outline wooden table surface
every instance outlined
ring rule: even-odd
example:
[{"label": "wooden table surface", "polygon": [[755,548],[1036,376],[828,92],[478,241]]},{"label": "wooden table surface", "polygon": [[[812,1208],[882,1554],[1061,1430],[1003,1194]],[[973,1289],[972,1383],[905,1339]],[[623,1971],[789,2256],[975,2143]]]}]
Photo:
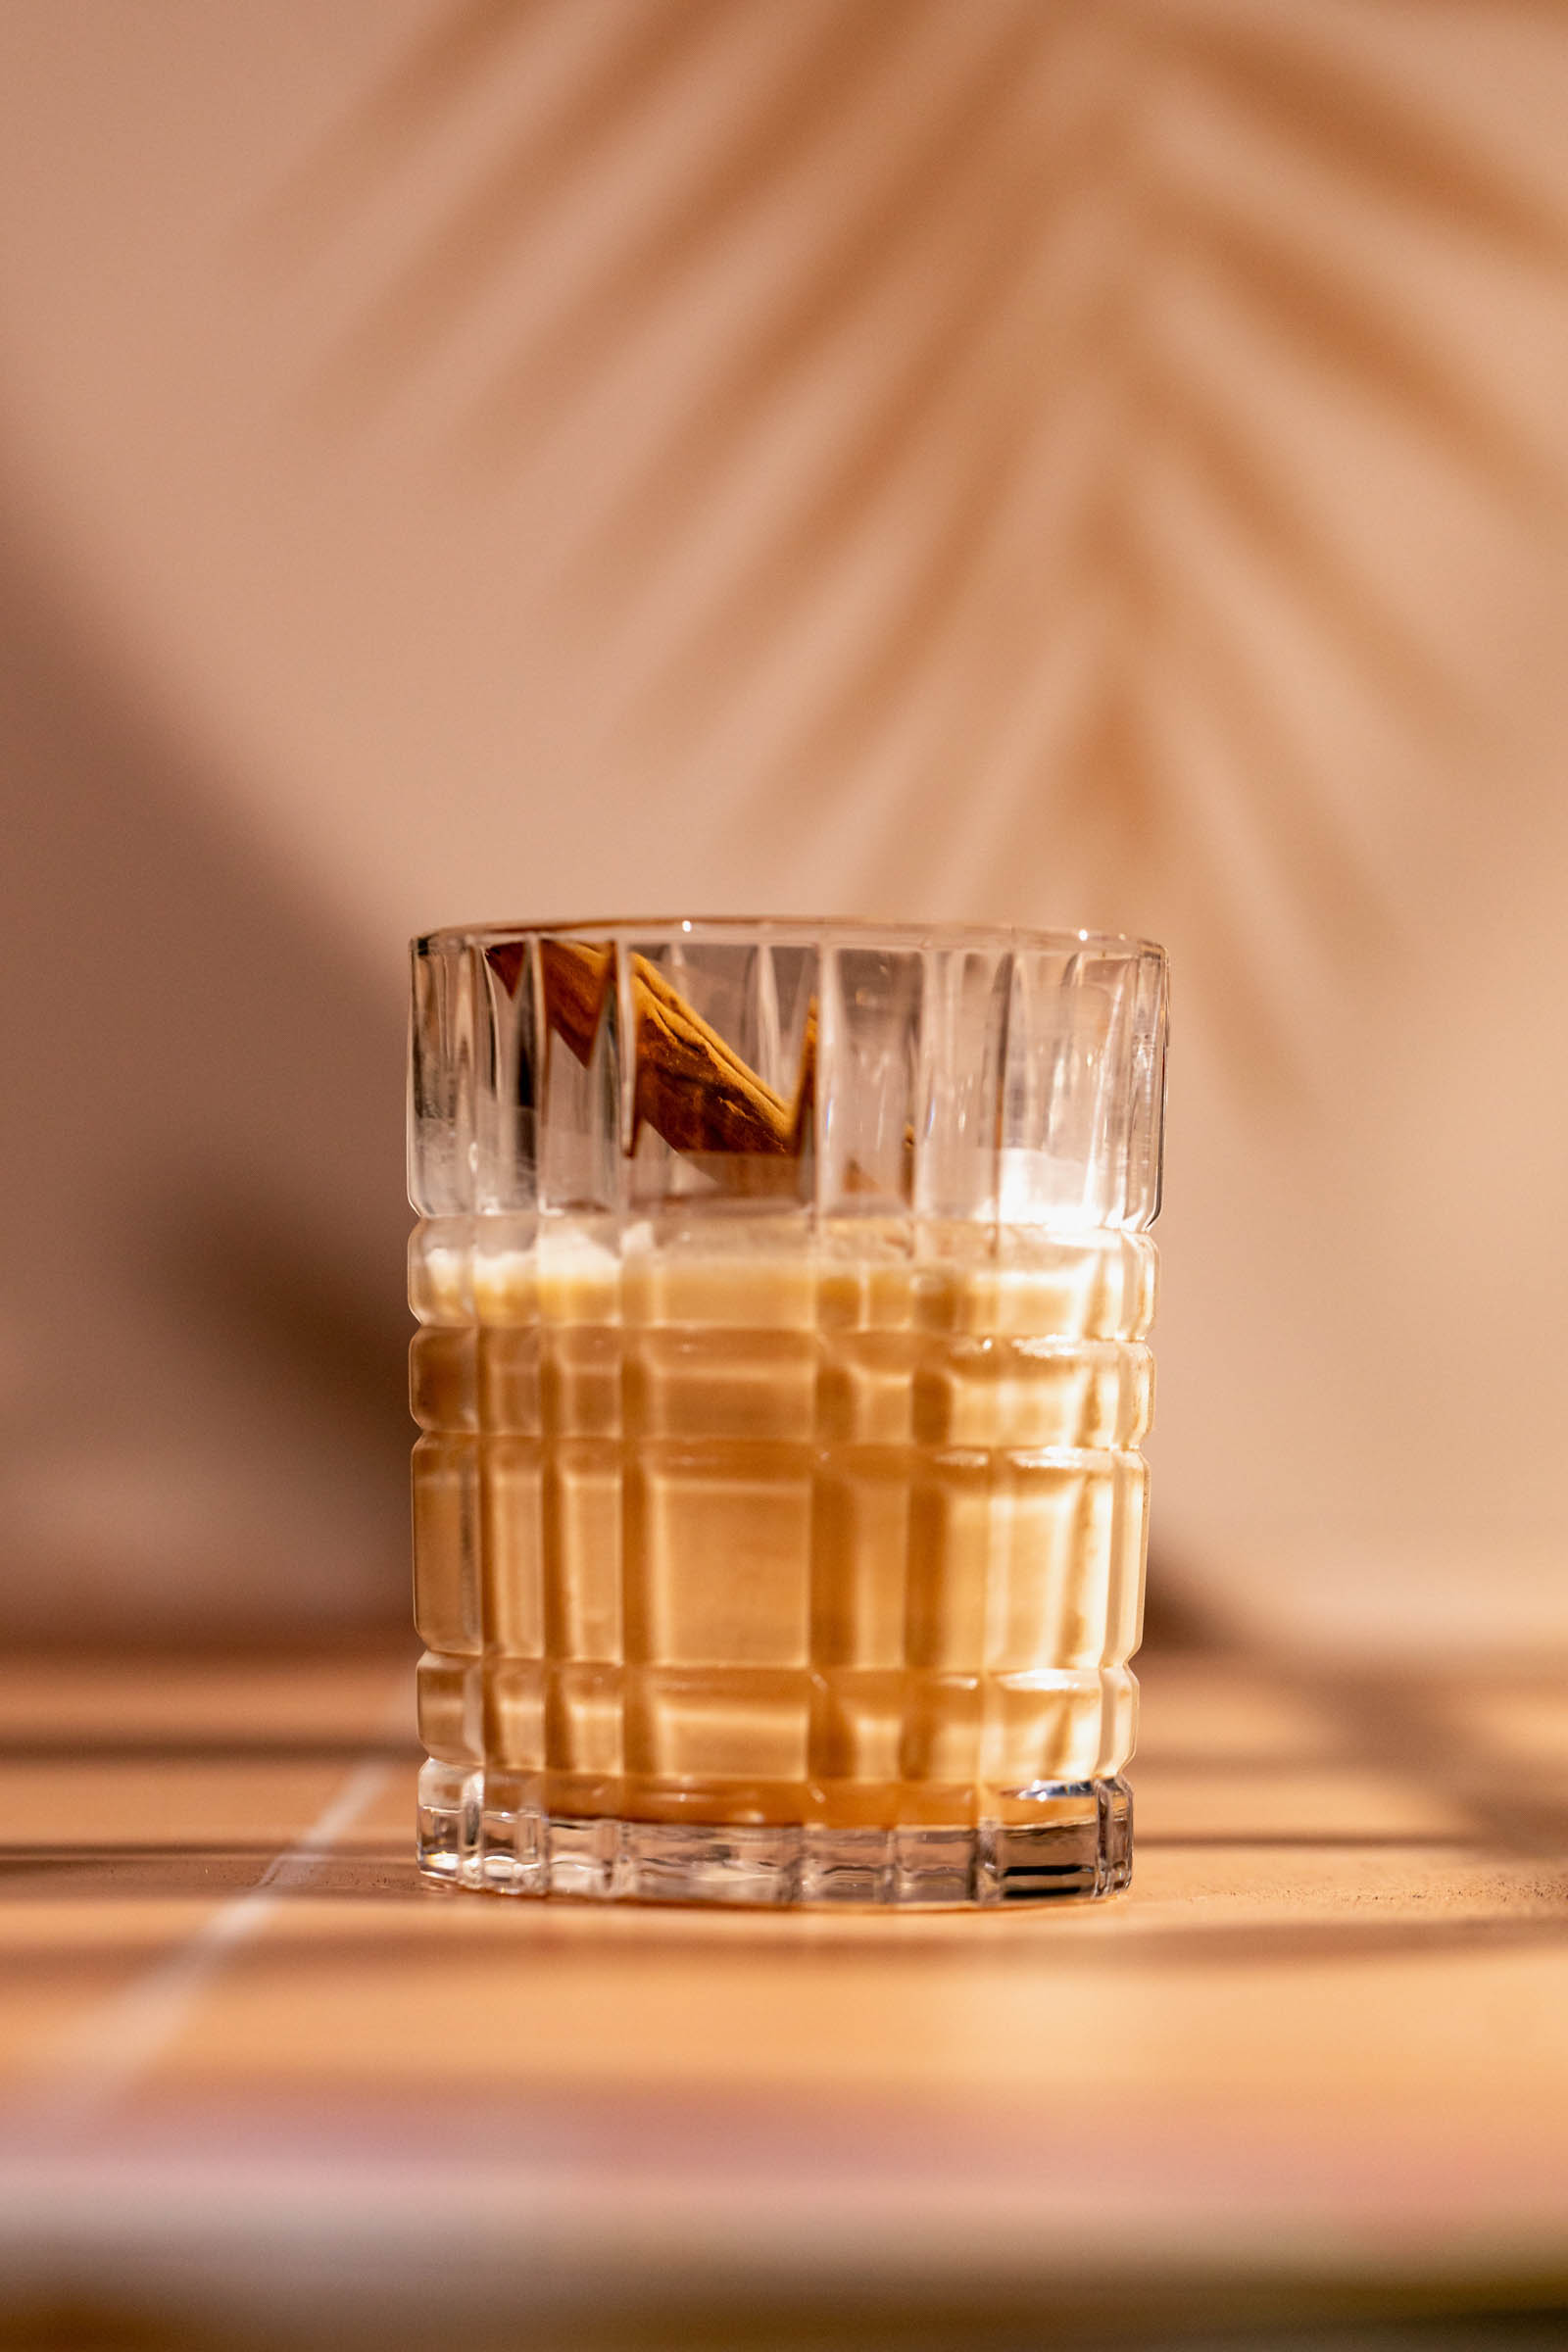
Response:
[{"label": "wooden table surface", "polygon": [[1555,1669],[1394,1674],[1178,1649],[1146,1660],[1134,1890],[1113,1903],[965,1915],[720,1913],[514,1902],[425,1888],[412,1870],[411,1653],[370,1644],[299,1654],[14,1658],[0,1672],[5,1895],[0,1911],[0,2343],[1004,2342],[1515,2310],[1555,2330],[1568,2299],[1568,1706]]}]

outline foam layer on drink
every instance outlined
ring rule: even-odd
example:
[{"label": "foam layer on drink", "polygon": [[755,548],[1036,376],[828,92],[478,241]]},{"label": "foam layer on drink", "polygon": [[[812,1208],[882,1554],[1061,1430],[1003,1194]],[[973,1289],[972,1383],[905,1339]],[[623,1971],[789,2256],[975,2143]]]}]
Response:
[{"label": "foam layer on drink", "polygon": [[519,1796],[553,1814],[645,1820],[897,1826],[1004,1820],[1039,1784],[1099,1780],[1117,1772],[1133,1749],[1148,1478],[1139,1447],[1151,1416],[1154,1251],[1145,1236],[1102,1231],[1065,1239],[928,1228],[911,1253],[869,1222],[805,1237],[757,1220],[722,1231],[477,1218],[425,1220],[413,1240],[410,1295],[421,1324],[412,1351],[416,1619],[428,1651],[420,1669],[420,1733],[432,1757],[517,1778]]}]

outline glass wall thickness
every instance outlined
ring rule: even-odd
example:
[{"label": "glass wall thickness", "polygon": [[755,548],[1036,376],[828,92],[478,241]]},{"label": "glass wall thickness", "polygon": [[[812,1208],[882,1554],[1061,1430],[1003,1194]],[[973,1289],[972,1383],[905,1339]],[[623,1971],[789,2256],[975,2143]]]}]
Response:
[{"label": "glass wall thickness", "polygon": [[419,1863],[432,1877],[504,1890],[754,1900],[981,1901],[1109,1890],[1129,1875],[1132,1816],[1121,1770],[1132,1750],[1146,1537],[1148,1430],[1165,1053],[1165,959],[1147,944],[1085,936],[679,921],[440,932],[414,943],[410,1104],[412,1364],[416,1612],[421,1639]]}]

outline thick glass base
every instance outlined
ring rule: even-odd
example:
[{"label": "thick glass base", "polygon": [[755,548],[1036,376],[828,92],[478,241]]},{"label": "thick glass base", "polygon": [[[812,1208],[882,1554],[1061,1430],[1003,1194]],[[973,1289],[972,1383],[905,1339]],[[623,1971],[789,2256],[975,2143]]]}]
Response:
[{"label": "thick glass base", "polygon": [[516,1777],[474,1771],[431,1761],[420,1775],[416,1856],[421,1873],[442,1884],[514,1895],[564,1894],[601,1899],[760,1905],[825,1904],[970,1906],[1068,1897],[1095,1898],[1126,1887],[1132,1868],[1132,1796],[1123,1779],[1039,1786],[1008,1795],[1009,1818],[964,1827],[718,1826],[554,1816],[519,1798]]}]

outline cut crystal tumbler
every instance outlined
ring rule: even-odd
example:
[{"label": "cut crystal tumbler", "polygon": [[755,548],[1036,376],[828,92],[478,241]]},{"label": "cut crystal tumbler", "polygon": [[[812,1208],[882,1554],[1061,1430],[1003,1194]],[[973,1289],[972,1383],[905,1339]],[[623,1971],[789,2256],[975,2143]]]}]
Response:
[{"label": "cut crystal tumbler", "polygon": [[986,1903],[1116,1889],[1131,1873],[1131,1800],[1120,1772],[1133,1748],[1144,1561],[1155,1256],[1147,1233],[1159,1200],[1166,987],[1161,952],[1121,938],[789,922],[657,921],[441,931],[414,943],[410,1127],[412,1251],[415,1569],[420,1738],[419,1866],[434,1879],[498,1891],[753,1902]]}]

